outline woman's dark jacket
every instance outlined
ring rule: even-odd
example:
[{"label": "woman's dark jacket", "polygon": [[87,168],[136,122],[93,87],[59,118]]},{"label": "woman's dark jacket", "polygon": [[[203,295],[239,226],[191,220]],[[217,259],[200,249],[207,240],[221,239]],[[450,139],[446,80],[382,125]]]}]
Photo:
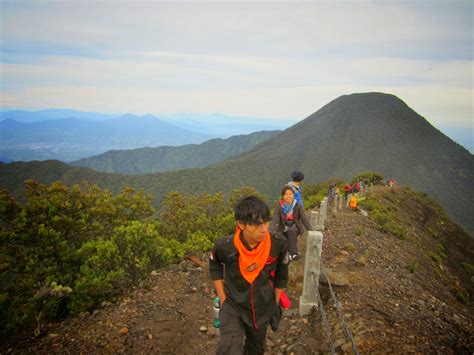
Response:
[{"label": "woman's dark jacket", "polygon": [[[233,235],[221,238],[215,242],[209,262],[209,268],[212,280],[224,279],[224,290],[227,297],[222,307],[232,306],[240,313],[243,321],[248,325],[257,328],[268,323],[275,311],[277,306],[275,297],[275,293],[271,280],[276,288],[285,288],[288,281],[288,264],[287,245],[286,238],[279,234],[270,233],[271,239],[271,247],[269,256],[264,267],[252,284],[252,285],[247,282],[240,273],[239,264],[239,255],[237,250],[234,245]],[[271,271],[275,271],[275,276],[273,279],[270,275]]]},{"label": "woman's dark jacket", "polygon": [[[306,213],[303,207],[298,203],[296,203],[293,209],[294,217],[294,221],[300,235],[303,231],[303,226],[309,231],[315,230],[311,224],[306,216]],[[283,233],[285,230],[285,216],[281,204],[278,202],[275,208],[270,228],[271,231]]]}]

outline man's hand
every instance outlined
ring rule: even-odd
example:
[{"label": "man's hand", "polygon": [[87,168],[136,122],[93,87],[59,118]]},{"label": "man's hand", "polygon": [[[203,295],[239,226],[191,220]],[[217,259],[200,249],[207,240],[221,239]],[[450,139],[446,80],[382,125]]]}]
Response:
[{"label": "man's hand", "polygon": [[223,303],[227,297],[224,290],[224,280],[220,279],[222,280],[214,280],[214,285],[218,296],[220,300],[220,305],[221,307]]},{"label": "man's hand", "polygon": [[280,300],[281,294],[283,290],[284,289],[278,288],[275,287],[275,295],[276,303],[278,304]]}]

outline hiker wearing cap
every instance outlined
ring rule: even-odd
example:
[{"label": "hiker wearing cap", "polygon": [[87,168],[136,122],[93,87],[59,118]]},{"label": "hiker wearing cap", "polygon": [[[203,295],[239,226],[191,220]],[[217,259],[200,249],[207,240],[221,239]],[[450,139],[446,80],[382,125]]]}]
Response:
[{"label": "hiker wearing cap", "polygon": [[297,238],[303,231],[303,226],[308,230],[314,230],[314,228],[308,220],[304,209],[300,204],[296,202],[295,195],[292,188],[289,186],[285,186],[282,190],[281,194],[282,198],[276,205],[270,228],[271,231],[278,231],[286,236],[288,243],[289,259],[292,261],[297,260],[300,256],[297,246]]},{"label": "hiker wearing cap", "polygon": [[209,263],[210,274],[221,303],[220,314],[220,340],[216,354],[263,354],[265,350],[265,342],[267,328],[271,321],[273,328],[275,315],[281,315],[279,302],[288,281],[288,261],[287,244],[284,236],[278,233],[269,233],[268,226],[271,218],[268,206],[260,198],[253,196],[242,198],[234,209],[236,224],[235,234],[217,239],[211,253]]},{"label": "hiker wearing cap", "polygon": [[302,206],[303,206],[302,197],[301,199],[302,186],[301,186],[304,179],[304,174],[300,171],[294,171],[291,175],[292,181],[287,182],[287,186],[289,186],[293,189],[295,196],[294,196],[297,202]]},{"label": "hiker wearing cap", "polygon": [[352,188],[349,184],[345,184],[344,187],[345,198],[347,199],[348,195],[352,192]]}]

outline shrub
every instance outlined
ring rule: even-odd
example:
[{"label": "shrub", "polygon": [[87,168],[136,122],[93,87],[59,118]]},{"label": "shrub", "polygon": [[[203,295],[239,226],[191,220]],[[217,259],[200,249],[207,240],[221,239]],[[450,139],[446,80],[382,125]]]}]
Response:
[{"label": "shrub", "polygon": [[[160,214],[159,235],[165,235],[184,243],[193,233],[198,231],[207,235],[225,235],[230,233],[230,220],[232,213],[229,208],[224,202],[222,193],[214,195],[207,194],[195,195],[185,194],[177,192],[171,192],[165,198]],[[232,219],[232,228],[235,223]]]},{"label": "shrub", "polygon": [[59,318],[71,313],[76,314],[86,310],[91,310],[104,300],[123,291],[128,286],[146,276],[150,270],[179,261],[187,254],[209,250],[218,237],[231,234],[236,226],[231,206],[232,200],[243,194],[259,194],[252,188],[234,190],[228,202],[224,202],[222,193],[214,194],[189,195],[173,192],[166,197],[158,220],[150,220],[155,212],[151,205],[151,197],[126,187],[117,195],[86,183],[70,187],[58,182],[48,186],[27,180],[26,202],[20,205],[6,191],[0,191],[0,338],[22,328],[36,326],[36,334],[40,333],[42,322]]},{"label": "shrub", "polygon": [[[117,246],[121,259],[121,263],[125,271],[128,278],[135,281],[145,276],[151,269],[169,264],[179,259],[183,254],[182,246],[176,241],[159,235],[155,224],[145,222],[141,223],[135,220],[130,226],[117,227],[111,240]],[[171,248],[172,253],[168,252]]]},{"label": "shrub", "polygon": [[355,251],[355,245],[352,243],[347,243],[344,247],[344,249],[352,252]]},{"label": "shrub", "polygon": [[184,249],[186,254],[190,254],[194,252],[207,251],[211,249],[213,245],[212,241],[217,237],[213,236],[208,236],[201,232],[194,232],[190,236],[184,244]]},{"label": "shrub", "polygon": [[374,198],[369,196],[364,200],[360,201],[360,205],[369,210],[370,212],[370,216],[378,225],[378,229],[383,232],[388,233],[400,239],[405,240],[407,237],[407,235],[395,213],[397,209],[392,206],[388,205],[387,206],[383,205],[377,200]]},{"label": "shrub", "polygon": [[360,180],[368,180],[368,181],[373,183],[374,184],[378,184],[380,181],[385,180],[384,176],[378,173],[374,172],[363,172],[352,178],[351,183],[352,184]]},{"label": "shrub", "polygon": [[418,269],[419,265],[419,264],[418,260],[415,259],[413,260],[407,265],[407,269],[412,273],[413,273]]},{"label": "shrub", "polygon": [[260,193],[253,187],[246,186],[241,188],[233,189],[231,192],[228,198],[228,202],[227,207],[229,211],[233,211],[234,208],[237,202],[242,198],[248,196],[254,196],[258,197],[263,200],[263,201],[268,202],[268,197],[265,195]]},{"label": "shrub", "polygon": [[442,259],[443,258],[436,253],[431,251],[427,253],[427,256],[431,259],[437,264],[440,264],[442,260]]},{"label": "shrub", "polygon": [[474,276],[474,265],[471,264],[466,262],[462,262],[461,265],[465,272],[472,276]]},{"label": "shrub", "polygon": [[[341,186],[343,183],[343,181],[339,179],[331,179],[324,182],[316,184],[311,184],[305,185],[304,190],[304,199],[303,201],[305,209],[310,209],[315,207],[319,207],[320,203],[328,194],[329,186],[333,183]],[[341,192],[342,190],[340,186]]]},{"label": "shrub", "polygon": [[403,240],[407,239],[407,235],[405,231],[401,226],[400,224],[393,220],[391,220],[386,223],[381,226],[380,225],[380,230],[384,232],[388,233],[402,240]]},{"label": "shrub", "polygon": [[127,282],[125,268],[123,264],[123,260],[118,247],[112,240],[108,240],[100,238],[86,243],[79,249],[77,253],[81,262],[80,272],[73,288],[71,310],[76,313],[91,309],[95,304],[118,292]]},{"label": "shrub", "polygon": [[[31,326],[36,322],[38,331],[42,320],[54,319],[62,316],[72,309],[87,309],[99,299],[113,293],[115,288],[126,283],[129,276],[127,263],[123,263],[120,247],[113,238],[116,228],[128,226],[138,220],[143,221],[154,213],[150,197],[129,188],[114,196],[108,191],[86,183],[69,187],[59,182],[54,183],[49,186],[40,184],[29,179],[26,183],[26,203],[19,204],[5,192],[0,192],[0,210],[3,210],[0,226],[0,335],[4,335],[21,327]],[[138,271],[146,263],[146,259],[135,259],[135,266]]]}]

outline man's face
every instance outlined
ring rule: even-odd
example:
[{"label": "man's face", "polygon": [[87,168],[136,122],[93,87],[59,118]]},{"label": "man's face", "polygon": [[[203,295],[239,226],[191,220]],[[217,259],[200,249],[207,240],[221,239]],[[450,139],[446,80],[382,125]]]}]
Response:
[{"label": "man's face", "polygon": [[267,221],[262,221],[257,224],[246,224],[238,220],[237,225],[243,230],[243,234],[244,238],[249,245],[253,245],[260,242],[264,240],[265,237],[268,230],[269,222]]}]

